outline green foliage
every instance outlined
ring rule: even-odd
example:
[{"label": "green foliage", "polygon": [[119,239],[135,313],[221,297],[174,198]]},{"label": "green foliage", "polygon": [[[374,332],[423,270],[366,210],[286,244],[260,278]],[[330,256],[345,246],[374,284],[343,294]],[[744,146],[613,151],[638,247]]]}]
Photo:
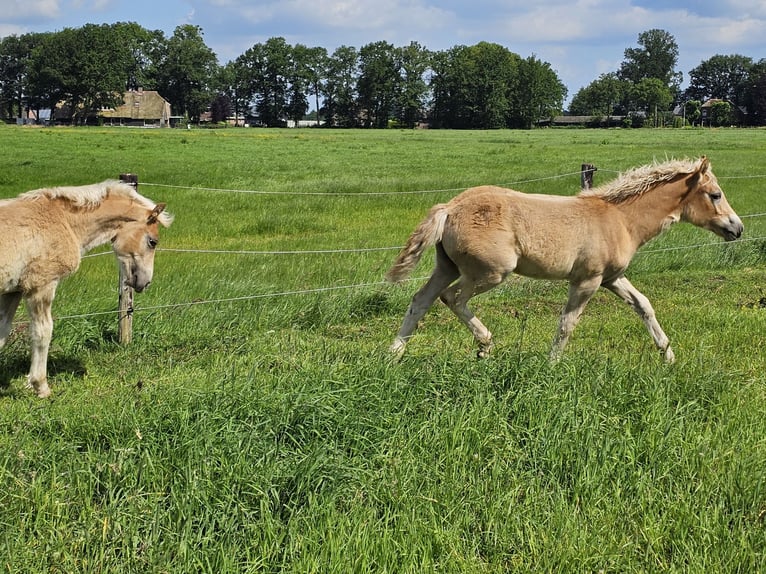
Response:
[{"label": "green foliage", "polygon": [[735,102],[742,102],[750,70],[754,66],[751,58],[735,54],[726,56],[722,55],[716,55],[704,61],[690,71],[689,86],[685,92],[686,97],[704,101],[711,99],[720,99]]},{"label": "green foliage", "polygon": [[734,119],[732,115],[732,108],[730,103],[725,101],[717,101],[712,103],[710,110],[710,114],[709,119],[713,126],[724,126],[734,124]]},{"label": "green foliage", "polygon": [[570,105],[570,113],[574,115],[599,115],[607,117],[613,115],[624,100],[626,92],[631,88],[629,83],[619,79],[615,73],[603,74],[596,80],[575,94]]},{"label": "green foliage", "polygon": [[[0,198],[47,185],[82,184],[128,172],[139,174],[139,190],[175,212],[176,222],[162,233],[152,288],[135,297],[134,342],[125,348],[114,343],[117,272],[110,253],[85,259],[78,273],[62,282],[54,306],[55,327],[51,358],[52,400],[42,402],[23,387],[29,355],[23,311],[0,358],[0,506],[0,563],[6,572],[569,572],[757,572],[765,569],[766,361],[762,349],[766,247],[762,194],[766,132],[759,130],[240,130],[4,129],[0,167]],[[566,292],[565,284],[517,278],[474,300],[474,308],[496,335],[495,355],[477,362],[469,333],[442,305],[429,312],[401,364],[389,364],[385,353],[419,281],[395,287],[379,283],[398,247],[431,206],[474,184],[495,183],[534,193],[575,194],[583,159],[595,164],[597,186],[622,170],[661,158],[695,156],[707,154],[731,205],[746,219],[744,240],[725,244],[705,231],[680,223],[643,248],[631,265],[630,280],[650,298],[679,358],[676,366],[663,365],[636,314],[607,292],[593,298],[561,364],[548,365],[546,354]],[[389,249],[309,254],[296,251]],[[416,275],[428,274],[428,256]]]},{"label": "green foliage", "polygon": [[205,45],[201,27],[186,24],[176,28],[172,37],[168,39],[166,47],[162,54],[157,70],[157,90],[170,102],[174,114],[197,120],[213,99],[212,82],[218,67],[217,59],[213,51]]},{"label": "green foliage", "polygon": [[681,74],[675,70],[678,60],[679,52],[678,45],[673,35],[662,29],[651,29],[638,34],[638,48],[627,48],[624,53],[625,58],[622,63],[618,72],[620,78],[636,84],[646,79],[658,79],[669,91],[677,91],[681,81]]}]

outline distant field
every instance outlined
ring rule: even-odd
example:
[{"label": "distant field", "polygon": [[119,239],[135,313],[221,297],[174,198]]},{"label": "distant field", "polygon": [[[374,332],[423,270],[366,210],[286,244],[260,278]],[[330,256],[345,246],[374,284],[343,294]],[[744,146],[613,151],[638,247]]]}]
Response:
[{"label": "distant field", "polygon": [[[121,348],[116,339],[116,265],[104,247],[61,285],[54,306],[55,327],[50,361],[52,400],[40,401],[23,387],[30,357],[23,312],[9,344],[0,353],[0,564],[4,572],[694,572],[756,572],[766,568],[766,357],[762,347],[766,313],[766,130],[624,130],[446,131],[49,129],[0,126],[0,198],[50,185],[79,185],[135,172],[141,193],[167,204],[177,221],[162,234],[152,287],[136,297],[133,344]],[[632,282],[650,298],[677,354],[677,365],[664,366],[636,315],[608,292],[593,297],[560,365],[548,365],[547,351],[566,292],[566,284],[517,278],[474,300],[473,308],[495,334],[496,350],[487,361],[476,361],[472,337],[445,308],[434,306],[397,366],[384,355],[419,281],[391,287],[381,279],[405,239],[430,206],[476,184],[498,184],[533,193],[576,194],[581,163],[597,165],[596,185],[631,167],[669,158],[707,154],[730,202],[746,223],[742,241],[725,245],[711,233],[681,224],[643,248],[628,271]],[[415,277],[427,275],[433,259],[427,254]]]}]

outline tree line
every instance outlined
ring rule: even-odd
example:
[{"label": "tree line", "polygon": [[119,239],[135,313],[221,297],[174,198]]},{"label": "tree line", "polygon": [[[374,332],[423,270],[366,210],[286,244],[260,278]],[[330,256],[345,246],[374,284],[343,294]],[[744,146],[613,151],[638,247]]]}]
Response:
[{"label": "tree line", "polygon": [[708,121],[713,125],[766,125],[766,58],[758,61],[743,55],[716,55],[702,62],[689,72],[689,86],[681,91],[682,75],[676,68],[679,53],[677,44],[672,35],[662,30],[654,29],[638,34],[638,47],[625,49],[625,58],[617,71],[603,74],[575,94],[570,105],[570,114],[606,118],[617,115],[625,117],[627,122],[644,122],[665,123],[670,109],[674,106],[680,109],[682,121],[694,123],[700,120],[702,104],[709,100],[718,100],[712,105]]},{"label": "tree line", "polygon": [[[139,88],[158,91],[171,105],[174,114],[196,122],[207,111],[215,123],[233,116],[272,127],[303,119],[313,103],[315,117],[325,126],[380,128],[393,126],[412,127],[425,120],[434,128],[527,128],[561,113],[568,91],[550,65],[533,55],[525,58],[496,43],[481,42],[472,46],[459,45],[443,51],[430,51],[416,42],[398,47],[380,40],[360,47],[342,46],[330,53],[324,48],[289,44],[280,36],[254,45],[235,59],[222,65],[204,41],[202,28],[192,25],[178,26],[169,38],[160,30],[148,30],[133,22],[67,28],[61,31],[7,36],[0,40],[0,117],[11,119],[33,110],[52,109],[63,103],[72,123],[85,123],[102,109],[121,105],[124,91]],[[766,116],[766,63],[739,56],[713,58],[692,71],[692,83],[685,93],[680,92],[681,74],[675,70],[679,50],[672,36],[659,29],[639,34],[639,47],[625,50],[625,60],[617,73],[605,74],[575,94],[570,109],[573,114],[610,116],[620,114],[642,119],[679,101],[689,106],[696,101],[716,96],[752,112],[747,117],[760,125]],[[690,106],[688,118],[694,120],[694,111]]]}]

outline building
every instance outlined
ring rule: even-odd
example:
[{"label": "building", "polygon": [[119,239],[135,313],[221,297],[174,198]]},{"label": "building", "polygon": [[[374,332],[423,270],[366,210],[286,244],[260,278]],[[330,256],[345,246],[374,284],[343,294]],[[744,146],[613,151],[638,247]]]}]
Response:
[{"label": "building", "polygon": [[125,92],[123,105],[110,109],[103,109],[98,113],[105,125],[142,126],[171,127],[171,105],[156,91],[139,89]]}]

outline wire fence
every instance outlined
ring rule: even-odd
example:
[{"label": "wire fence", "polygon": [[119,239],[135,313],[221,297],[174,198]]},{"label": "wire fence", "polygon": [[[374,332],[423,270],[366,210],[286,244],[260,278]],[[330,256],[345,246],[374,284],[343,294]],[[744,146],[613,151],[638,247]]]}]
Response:
[{"label": "wire fence", "polygon": [[[141,186],[149,186],[200,192],[260,195],[349,197],[394,196],[422,194],[433,194],[462,191],[466,188],[451,188],[423,190],[380,192],[311,192],[250,190],[187,186],[141,182]],[[314,294],[342,290],[363,289],[386,285],[385,281],[364,283],[248,295],[235,297],[210,299],[135,308],[131,309],[131,313],[184,308],[189,308],[194,306],[241,302],[261,299]],[[344,249],[282,250],[240,250],[161,248],[157,250],[168,253],[187,254],[247,256],[287,256],[353,254],[401,250],[402,245]],[[642,250],[635,255],[640,256],[673,251],[692,250],[723,245],[722,241]],[[571,177],[582,175],[582,170],[557,175],[521,180],[496,185],[507,187]],[[56,321],[108,315],[119,315],[118,309],[107,311],[100,311],[67,315],[56,317]],[[766,174],[752,176],[735,176],[719,177],[718,180],[731,179],[766,179]],[[766,236],[739,239],[738,243],[766,241]],[[765,217],[766,212],[741,215],[741,219]],[[98,257],[110,254],[108,250],[86,255],[82,258]],[[619,171],[598,168],[601,173],[620,173]],[[422,280],[424,278],[414,278],[410,281]]]}]

